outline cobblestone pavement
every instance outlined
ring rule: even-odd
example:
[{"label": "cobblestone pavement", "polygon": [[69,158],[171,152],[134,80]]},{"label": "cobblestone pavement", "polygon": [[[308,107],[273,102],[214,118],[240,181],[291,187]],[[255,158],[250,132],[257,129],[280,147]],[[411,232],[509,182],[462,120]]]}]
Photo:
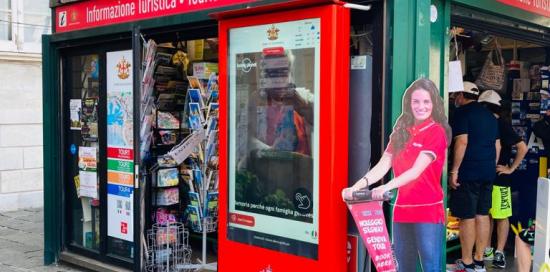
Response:
[{"label": "cobblestone pavement", "polygon": [[[0,272],[43,272],[62,272],[87,271],[64,264],[43,266],[43,209],[26,209],[17,211],[0,213]],[[507,256],[509,267],[505,270],[488,269],[488,271],[502,272],[511,271],[516,271],[513,256]],[[200,252],[200,248],[196,248],[193,252],[198,259]],[[490,266],[489,261],[486,265]]]},{"label": "cobblestone pavement", "polygon": [[6,212],[0,213],[0,271],[3,272],[32,272],[37,271],[54,272],[77,271],[85,271],[80,269],[61,264],[57,265],[43,266],[43,243],[44,239],[43,228],[43,209],[27,209],[11,212]]}]

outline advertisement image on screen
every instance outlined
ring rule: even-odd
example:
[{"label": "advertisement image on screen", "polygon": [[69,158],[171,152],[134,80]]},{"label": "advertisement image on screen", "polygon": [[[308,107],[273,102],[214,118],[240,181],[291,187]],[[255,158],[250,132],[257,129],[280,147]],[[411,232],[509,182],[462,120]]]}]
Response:
[{"label": "advertisement image on screen", "polygon": [[230,159],[228,239],[310,258],[317,259],[318,229],[318,184],[317,169],[318,135],[320,19],[303,20],[230,29],[229,79],[230,109]]}]

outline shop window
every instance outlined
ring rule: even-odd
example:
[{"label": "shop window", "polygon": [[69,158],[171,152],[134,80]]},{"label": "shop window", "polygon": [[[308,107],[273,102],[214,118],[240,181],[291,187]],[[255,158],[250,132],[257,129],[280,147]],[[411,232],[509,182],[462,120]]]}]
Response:
[{"label": "shop window", "polygon": [[51,33],[51,18],[49,6],[47,1],[17,0],[5,0],[0,2],[0,51],[4,51],[26,53],[41,53],[41,35]]},{"label": "shop window", "polygon": [[11,1],[2,1],[0,4],[0,46],[2,49],[6,48],[11,51],[14,48],[9,48],[13,45],[12,41],[13,39],[12,8]]}]

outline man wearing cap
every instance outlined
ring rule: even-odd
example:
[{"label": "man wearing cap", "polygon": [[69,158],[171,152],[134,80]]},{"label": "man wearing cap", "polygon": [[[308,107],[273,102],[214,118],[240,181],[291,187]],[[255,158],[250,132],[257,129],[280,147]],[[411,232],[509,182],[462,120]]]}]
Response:
[{"label": "man wearing cap", "polygon": [[[449,182],[452,189],[450,193],[450,206],[452,215],[461,219],[459,224],[462,259],[457,261],[457,271],[476,272],[486,272],[483,260],[483,255],[489,234],[490,227],[488,214],[492,204],[492,184],[496,174],[496,164],[500,150],[500,144],[497,120],[490,111],[477,102],[479,91],[476,85],[470,82],[464,82],[464,90],[452,94],[456,108],[451,124],[454,142],[452,167],[449,173]],[[472,255],[474,245],[476,249],[473,259]]]},{"label": "man wearing cap", "polygon": [[[527,146],[520,136],[513,130],[509,119],[502,115],[501,98],[499,94],[493,90],[485,90],[479,97],[478,102],[491,111],[498,121],[501,149],[496,170],[497,175],[493,182],[492,197],[492,207],[490,211],[492,218],[496,221],[497,243],[496,251],[491,247],[492,227],[487,240],[488,247],[485,249],[484,260],[492,260],[493,267],[504,269],[506,265],[504,250],[510,226],[508,218],[512,215],[511,180],[511,175],[520,165],[528,150]],[[512,163],[510,164],[512,157],[512,147],[514,146],[518,149]]]}]

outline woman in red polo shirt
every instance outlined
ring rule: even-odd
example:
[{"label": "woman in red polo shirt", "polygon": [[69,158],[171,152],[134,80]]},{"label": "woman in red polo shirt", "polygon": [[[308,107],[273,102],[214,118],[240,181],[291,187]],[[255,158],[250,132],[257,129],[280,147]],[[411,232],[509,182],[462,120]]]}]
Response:
[{"label": "woman in red polo shirt", "polygon": [[380,161],[364,176],[351,187],[343,190],[344,197],[349,197],[354,191],[362,189],[381,180],[389,170],[393,169],[394,178],[386,184],[376,187],[373,191],[373,198],[382,199],[382,195],[387,191],[397,188],[397,197],[394,205],[393,232],[393,238],[396,258],[399,266],[399,271],[416,271],[417,260],[421,262],[424,272],[431,271],[441,271],[443,264],[443,250],[442,243],[445,229],[444,227],[445,217],[443,201],[443,192],[440,180],[445,159],[445,152],[451,137],[451,131],[445,114],[443,101],[435,84],[428,79],[421,78],[412,83],[405,92],[402,104],[402,114],[398,119],[390,137],[390,142]]}]

